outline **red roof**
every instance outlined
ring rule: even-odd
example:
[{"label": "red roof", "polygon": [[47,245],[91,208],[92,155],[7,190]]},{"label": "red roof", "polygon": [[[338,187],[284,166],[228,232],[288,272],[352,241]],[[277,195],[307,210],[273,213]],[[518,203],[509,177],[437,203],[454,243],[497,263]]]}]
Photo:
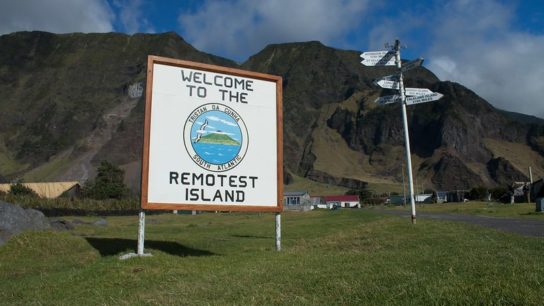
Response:
[{"label": "red roof", "polygon": [[325,196],[323,197],[326,202],[338,201],[339,202],[359,202],[359,198],[358,195],[334,195],[332,196]]}]

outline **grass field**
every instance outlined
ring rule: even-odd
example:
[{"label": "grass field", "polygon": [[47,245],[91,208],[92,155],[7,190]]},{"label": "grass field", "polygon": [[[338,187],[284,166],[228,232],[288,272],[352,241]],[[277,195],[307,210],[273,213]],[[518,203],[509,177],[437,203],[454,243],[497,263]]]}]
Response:
[{"label": "grass field", "polygon": [[[544,213],[535,212],[535,203],[523,203],[507,204],[495,202],[475,202],[457,203],[433,204],[416,204],[416,211],[426,212],[451,213],[499,217],[524,218],[528,218],[544,220]],[[410,204],[405,206],[391,206],[390,209],[403,210],[411,210]]]},{"label": "grass field", "polygon": [[[146,250],[154,256],[120,261],[117,256],[136,249],[137,216],[107,217],[108,226],[78,225],[73,231],[59,232],[27,233],[16,236],[0,249],[0,305],[72,305],[76,304],[135,305],[222,305],[227,304],[250,305],[285,304],[289,305],[434,304],[541,304],[544,291],[543,239],[524,237],[463,224],[422,219],[414,226],[405,218],[382,215],[370,209],[282,213],[282,252],[276,252],[274,246],[274,214],[210,213],[195,215],[149,215],[146,219]],[[94,221],[97,217],[77,217],[84,222]]]},{"label": "grass field", "polygon": [[332,195],[345,194],[348,189],[340,186],[332,185],[321,183],[305,178],[292,174],[293,182],[288,185],[284,185],[284,191],[290,192],[297,191],[304,191],[308,192],[312,195]]}]

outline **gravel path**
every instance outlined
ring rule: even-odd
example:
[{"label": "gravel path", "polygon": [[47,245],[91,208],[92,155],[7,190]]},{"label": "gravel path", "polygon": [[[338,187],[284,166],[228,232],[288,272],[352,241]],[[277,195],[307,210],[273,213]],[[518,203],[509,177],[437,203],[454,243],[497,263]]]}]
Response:
[{"label": "gravel path", "polygon": [[[503,231],[515,233],[528,236],[544,237],[544,221],[529,219],[522,219],[480,216],[455,214],[441,213],[417,212],[416,215],[418,219],[434,219],[441,220],[458,221],[482,226],[492,228]],[[410,211],[383,210],[382,213],[404,216],[408,218],[410,217]]]}]

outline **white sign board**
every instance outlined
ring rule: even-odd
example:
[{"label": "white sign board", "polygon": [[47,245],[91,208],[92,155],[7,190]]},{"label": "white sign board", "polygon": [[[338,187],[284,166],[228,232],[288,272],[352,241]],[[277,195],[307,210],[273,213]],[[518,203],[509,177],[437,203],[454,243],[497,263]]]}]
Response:
[{"label": "white sign board", "polygon": [[381,79],[377,81],[376,80],[375,84],[383,88],[388,89],[394,89],[398,90],[400,88],[400,84],[398,81]]},{"label": "white sign board", "polygon": [[396,65],[395,55],[395,51],[372,51],[368,52],[363,52],[360,56],[362,59],[361,64],[368,66],[392,66]]},{"label": "white sign board", "polygon": [[387,104],[391,103],[400,102],[401,100],[401,96],[399,95],[390,95],[388,96],[384,96],[377,98],[374,102],[378,104]]},{"label": "white sign board", "polygon": [[146,113],[142,178],[142,209],[224,210],[229,211],[281,211],[283,194],[282,139],[281,77],[210,65],[151,56],[148,60],[148,77],[146,103]]},{"label": "white sign board", "polygon": [[443,94],[434,92],[430,93],[432,94],[428,94],[416,96],[406,97],[406,104],[409,105],[424,103],[433,101],[438,100],[443,97]]},{"label": "white sign board", "polygon": [[430,90],[425,88],[405,88],[405,95],[408,96],[418,96],[431,94],[434,93]]}]

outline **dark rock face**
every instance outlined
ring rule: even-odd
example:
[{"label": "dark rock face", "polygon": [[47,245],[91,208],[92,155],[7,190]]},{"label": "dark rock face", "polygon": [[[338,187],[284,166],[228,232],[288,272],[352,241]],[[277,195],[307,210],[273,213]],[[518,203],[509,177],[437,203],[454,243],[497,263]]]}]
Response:
[{"label": "dark rock face", "polygon": [[[238,67],[235,62],[196,50],[175,33],[126,35],[118,33],[92,34],[73,33],[60,35],[43,32],[20,32],[0,36],[0,94],[1,98],[0,129],[6,136],[6,146],[20,161],[36,165],[74,144],[102,123],[101,116],[109,109],[119,104],[127,95],[128,86],[137,82],[145,83],[147,56],[151,54],[231,67]],[[144,94],[139,104],[125,123],[123,127],[104,148],[97,160],[108,159],[118,164],[123,164],[140,158],[143,135],[140,130],[143,123]]]},{"label": "dark rock face", "polygon": [[283,167],[283,183],[284,185],[288,185],[292,183],[293,183],[293,177],[290,173],[286,171],[285,167]]},{"label": "dark rock face", "polygon": [[481,178],[464,164],[458,157],[446,153],[433,167],[434,169],[434,174],[431,180],[437,188],[444,190],[464,190],[469,189],[475,186],[482,186],[483,182]]},{"label": "dark rock face", "polygon": [[327,121],[327,125],[331,128],[336,130],[344,139],[351,139],[354,132],[354,124],[353,120],[354,114],[348,110],[338,107],[332,115]]},{"label": "dark rock face", "polygon": [[[328,128],[337,133],[350,149],[365,156],[374,167],[383,170],[376,175],[393,178],[397,176],[388,164],[396,163],[394,154],[387,155],[387,149],[405,146],[400,105],[376,106],[373,101],[376,97],[395,93],[371,84],[377,78],[395,73],[395,67],[365,67],[360,64],[359,52],[333,49],[318,42],[294,43],[270,45],[241,65],[229,60],[199,51],[174,33],[125,35],[116,33],[100,34],[55,34],[40,32],[21,32],[0,36],[0,136],[9,154],[22,164],[41,165],[60,152],[68,152],[72,161],[92,150],[79,142],[105,123],[101,116],[127,99],[128,87],[138,82],[145,83],[147,55],[151,54],[279,75],[283,78],[284,158],[285,173],[348,186],[362,186],[364,182],[355,182],[332,176],[322,166],[319,173],[314,170],[316,159],[330,154],[315,146],[317,128]],[[482,182],[480,175],[471,171],[466,164],[473,163],[488,166],[485,174],[501,184],[508,175],[490,161],[493,157],[483,142],[484,138],[526,144],[544,156],[544,128],[536,119],[533,126],[522,124],[524,117],[498,111],[470,90],[457,83],[440,81],[431,71],[421,67],[405,73],[405,86],[426,88],[445,95],[439,102],[427,103],[407,107],[412,153],[421,158],[437,188],[453,189]],[[110,140],[96,149],[93,164],[105,159],[119,166],[140,161],[143,141],[144,94],[112,133]],[[0,180],[8,180],[21,173],[0,174]],[[136,170],[132,176],[137,177],[140,172]],[[291,181],[287,175],[284,183]],[[440,152],[452,153],[443,156]]]},{"label": "dark rock face", "polygon": [[16,205],[1,201],[0,202],[0,245],[4,244],[10,237],[27,230],[46,230],[51,228],[51,226],[48,219],[39,211],[31,209],[24,209]]},{"label": "dark rock face", "polygon": [[534,124],[536,125],[531,125],[531,126],[528,137],[528,142],[532,149],[538,152],[542,155],[544,155],[544,125],[538,125]]},{"label": "dark rock face", "polygon": [[312,170],[307,177],[315,181],[327,184],[341,186],[351,189],[357,190],[367,188],[368,183],[359,180],[347,178],[341,178],[335,177],[326,173],[315,170]]},{"label": "dark rock face", "polygon": [[340,101],[350,96],[357,88],[361,88],[360,78],[335,50],[324,46],[318,42],[270,45],[263,50],[249,59],[242,67],[249,70],[279,75],[283,77],[284,123],[284,146],[285,162],[288,168],[292,169],[301,174],[308,169],[303,165],[308,159],[304,156],[306,139],[310,137],[314,124],[318,118],[320,108],[324,105]]},{"label": "dark rock face", "polygon": [[488,171],[493,179],[500,185],[510,185],[514,182],[525,182],[529,180],[528,177],[513,167],[505,158],[499,157],[490,160],[487,164]]}]

